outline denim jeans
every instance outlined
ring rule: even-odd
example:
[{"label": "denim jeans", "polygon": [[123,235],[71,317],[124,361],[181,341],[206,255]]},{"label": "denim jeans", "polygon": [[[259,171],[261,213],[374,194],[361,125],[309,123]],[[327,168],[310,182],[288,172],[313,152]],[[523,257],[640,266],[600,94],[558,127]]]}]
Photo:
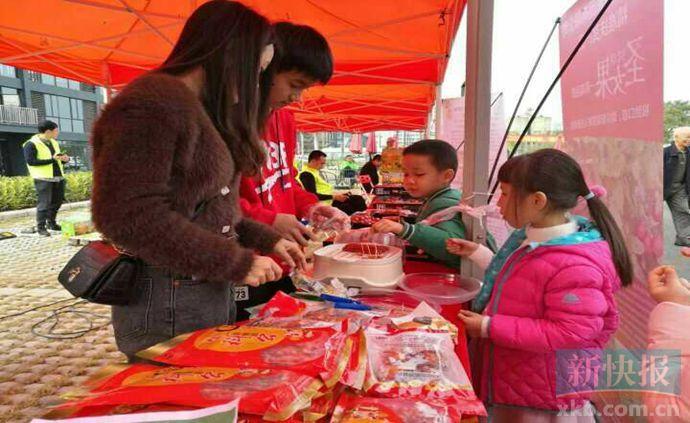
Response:
[{"label": "denim jeans", "polygon": [[219,325],[229,324],[235,321],[236,310],[232,282],[213,282],[177,277],[167,268],[143,265],[137,275],[130,305],[112,307],[112,320],[117,346],[131,361],[137,352],[181,334]]}]

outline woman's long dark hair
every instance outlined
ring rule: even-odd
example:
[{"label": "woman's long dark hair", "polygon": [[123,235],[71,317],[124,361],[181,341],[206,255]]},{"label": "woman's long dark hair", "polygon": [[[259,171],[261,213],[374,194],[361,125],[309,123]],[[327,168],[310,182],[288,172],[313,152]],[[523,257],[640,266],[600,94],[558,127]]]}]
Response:
[{"label": "woman's long dark hair", "polygon": [[[559,211],[565,211],[573,209],[576,205],[579,197],[586,197],[590,191],[579,164],[567,154],[555,149],[542,149],[529,154],[514,157],[510,159],[501,167],[498,177],[499,181],[510,185],[518,194],[518,198],[523,198],[530,193],[541,192],[546,195],[550,210]],[[618,274],[624,286],[628,285],[632,282],[633,274],[631,259],[620,229],[607,207],[599,197],[595,196],[586,201],[592,218],[611,248],[614,263]]]},{"label": "woman's long dark hair", "polygon": [[188,19],[173,50],[157,71],[174,75],[184,74],[200,66],[204,72],[203,80],[202,101],[209,116],[230,150],[238,171],[251,175],[257,173],[265,160],[264,148],[259,136],[266,114],[260,110],[259,89],[260,59],[264,47],[271,43],[272,31],[267,19],[239,2],[222,0],[212,0],[199,7]]}]

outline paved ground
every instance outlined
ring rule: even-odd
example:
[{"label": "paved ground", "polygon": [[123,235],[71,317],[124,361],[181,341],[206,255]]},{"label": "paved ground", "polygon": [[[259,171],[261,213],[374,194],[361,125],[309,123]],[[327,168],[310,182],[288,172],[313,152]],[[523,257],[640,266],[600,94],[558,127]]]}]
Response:
[{"label": "paved ground", "polygon": [[[124,356],[117,351],[109,324],[109,307],[86,304],[77,304],[58,284],[57,275],[68,259],[77,251],[78,247],[71,247],[60,235],[42,239],[35,236],[23,237],[0,241],[0,352],[0,422],[26,422],[45,413],[46,408],[60,400],[60,395],[70,391],[87,379],[89,375],[104,365],[122,361]],[[40,324],[43,320],[52,316],[54,311],[68,312],[59,314],[59,321],[52,333],[78,332],[94,327],[99,328],[75,339],[52,339],[46,338],[55,319]],[[31,225],[33,218],[22,217],[0,222],[0,231],[10,230],[18,234],[20,229]],[[86,210],[82,209],[61,213],[63,217]]]},{"label": "paved ground", "polygon": [[[44,337],[53,321],[38,324],[61,308],[75,303],[59,286],[56,278],[59,271],[78,248],[69,246],[61,236],[42,238],[32,236],[0,241],[0,358],[0,422],[25,422],[44,413],[47,407],[59,401],[60,395],[70,391],[87,379],[89,375],[104,365],[123,361],[124,357],[116,350],[109,322],[109,307],[86,304],[79,304],[65,311],[76,310],[82,312],[62,314],[55,330],[60,332],[84,330],[91,326],[102,327],[75,339],[49,339]],[[666,253],[665,262],[676,265],[682,275],[690,276],[690,259],[680,258],[678,247],[673,246],[674,234],[670,214],[665,210]],[[11,230],[18,234],[20,228],[32,225],[32,218],[22,217],[0,221],[0,231]],[[61,213],[62,217],[86,211],[84,208]],[[30,309],[45,306],[36,310]]]}]

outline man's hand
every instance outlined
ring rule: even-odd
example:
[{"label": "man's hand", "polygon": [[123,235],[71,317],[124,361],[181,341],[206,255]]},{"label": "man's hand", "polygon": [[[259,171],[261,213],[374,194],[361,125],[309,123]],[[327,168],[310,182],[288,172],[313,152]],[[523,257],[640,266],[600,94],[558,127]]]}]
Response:
[{"label": "man's hand", "polygon": [[307,245],[309,240],[314,240],[314,236],[310,229],[305,226],[300,222],[297,219],[294,215],[282,213],[278,213],[273,223],[272,227],[285,239],[296,242],[303,246]]},{"label": "man's hand", "polygon": [[686,280],[679,278],[675,269],[670,266],[660,266],[651,271],[648,276],[648,289],[651,297],[658,302],[672,302],[686,305],[690,305],[690,285]]},{"label": "man's hand", "polygon": [[263,256],[255,256],[249,271],[242,282],[247,285],[256,287],[267,282],[278,280],[282,275],[282,270],[278,264],[271,258]]},{"label": "man's hand", "polygon": [[372,226],[371,230],[376,233],[392,233],[396,235],[401,235],[404,228],[402,224],[388,219],[381,219]]},{"label": "man's hand", "polygon": [[302,250],[298,244],[292,241],[285,239],[280,239],[274,247],[273,252],[289,265],[292,269],[297,268],[301,270],[305,270],[307,265],[306,258]]},{"label": "man's hand", "polygon": [[326,231],[334,230],[338,232],[346,231],[351,228],[350,217],[342,211],[334,207],[320,204],[316,204],[308,211],[308,217],[311,224],[315,230]]},{"label": "man's hand", "polygon": [[70,159],[70,157],[65,154],[59,153],[60,154],[55,154],[53,157],[54,159],[62,161],[64,163],[68,162]]},{"label": "man's hand", "polygon": [[345,194],[333,194],[333,199],[336,201],[342,202],[346,202],[348,200],[348,196]]}]

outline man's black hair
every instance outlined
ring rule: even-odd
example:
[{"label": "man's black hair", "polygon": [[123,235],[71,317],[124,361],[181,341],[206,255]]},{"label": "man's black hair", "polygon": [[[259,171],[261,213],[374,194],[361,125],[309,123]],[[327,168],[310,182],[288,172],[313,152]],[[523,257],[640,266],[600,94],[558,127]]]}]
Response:
[{"label": "man's black hair", "polygon": [[293,24],[289,22],[276,22],[274,28],[276,43],[275,55],[273,60],[275,73],[291,71],[298,71],[323,84],[328,83],[333,73],[333,57],[329,46],[324,36],[310,26]]},{"label": "man's black hair", "polygon": [[377,154],[373,156],[372,161],[381,160],[382,160],[382,158],[381,154]]},{"label": "man's black hair", "polygon": [[439,171],[450,169],[457,173],[458,163],[456,151],[450,144],[441,140],[429,139],[419,141],[407,147],[403,151],[403,156],[408,155],[417,155],[430,157],[433,166]]},{"label": "man's black hair", "polygon": [[327,157],[327,156],[323,151],[319,150],[315,150],[311,152],[308,157],[308,162],[319,159],[322,157]]},{"label": "man's black hair", "polygon": [[40,122],[38,126],[38,129],[39,133],[45,133],[46,131],[50,131],[54,130],[59,127],[58,126],[55,122],[48,120],[43,120],[45,121]]}]

